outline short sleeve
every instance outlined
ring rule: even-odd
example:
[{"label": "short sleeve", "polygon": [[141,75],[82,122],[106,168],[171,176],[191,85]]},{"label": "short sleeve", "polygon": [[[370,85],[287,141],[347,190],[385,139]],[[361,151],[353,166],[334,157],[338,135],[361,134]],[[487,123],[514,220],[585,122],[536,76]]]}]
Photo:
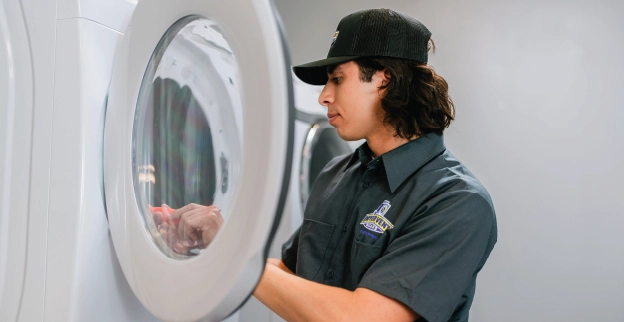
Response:
[{"label": "short sleeve", "polygon": [[288,269],[289,269],[296,274],[297,254],[298,252],[299,236],[301,228],[300,226],[292,235],[282,246],[282,261]]},{"label": "short sleeve", "polygon": [[448,321],[462,300],[462,296],[468,291],[492,249],[496,239],[496,227],[494,210],[490,202],[479,194],[465,191],[454,191],[443,195],[419,208],[406,225],[402,227],[398,237],[391,242],[381,258],[375,261],[365,273],[358,287],[366,288],[404,303],[429,322]]}]

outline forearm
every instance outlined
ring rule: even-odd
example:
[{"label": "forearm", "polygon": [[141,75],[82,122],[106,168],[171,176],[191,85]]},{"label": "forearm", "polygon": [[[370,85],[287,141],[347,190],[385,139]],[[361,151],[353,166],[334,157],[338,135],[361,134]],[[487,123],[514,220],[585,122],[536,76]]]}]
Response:
[{"label": "forearm", "polygon": [[294,274],[283,262],[281,259],[273,258],[268,258],[267,261],[267,263],[272,264],[276,266],[282,270],[290,274]]},{"label": "forearm", "polygon": [[272,264],[268,264],[254,294],[261,302],[287,321],[338,321],[353,317],[354,292],[309,281],[291,274]]}]

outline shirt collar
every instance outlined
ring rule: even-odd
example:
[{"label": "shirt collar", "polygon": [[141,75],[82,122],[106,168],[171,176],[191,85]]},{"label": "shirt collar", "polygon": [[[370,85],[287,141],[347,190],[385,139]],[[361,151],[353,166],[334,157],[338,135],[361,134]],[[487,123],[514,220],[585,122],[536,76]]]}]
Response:
[{"label": "shirt collar", "polygon": [[368,146],[367,142],[365,142],[357,148],[352,155],[344,171],[345,171],[353,165],[356,161],[360,161],[363,164],[370,162],[373,158],[372,157],[372,153],[369,147]]},{"label": "shirt collar", "polygon": [[381,162],[384,166],[391,193],[394,193],[397,188],[411,175],[435,157],[446,150],[444,142],[443,136],[435,133],[428,134],[417,139],[406,143],[386,153],[375,159],[372,159],[370,149],[366,142],[356,149],[351,158],[345,170],[358,161],[364,164],[376,159],[376,163]]}]

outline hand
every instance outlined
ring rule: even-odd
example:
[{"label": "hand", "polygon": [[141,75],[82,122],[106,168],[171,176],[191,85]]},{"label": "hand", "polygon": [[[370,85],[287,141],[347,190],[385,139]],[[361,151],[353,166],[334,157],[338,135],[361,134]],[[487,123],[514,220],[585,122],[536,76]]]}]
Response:
[{"label": "hand", "polygon": [[205,248],[213,240],[224,221],[219,208],[213,205],[209,206],[205,206],[196,204],[189,204],[174,211],[170,217],[170,231],[175,232],[175,236],[177,240],[171,240],[174,250],[179,253],[183,254],[187,254],[190,249],[195,248]]},{"label": "hand", "polygon": [[219,209],[215,206],[206,206],[195,204],[191,204],[176,210],[164,204],[160,207],[149,207],[156,225],[161,236],[167,245],[175,251],[181,254],[188,254],[189,250],[197,248],[205,248],[214,238],[223,222]]},{"label": "hand", "polygon": [[178,222],[173,223],[171,216],[175,210],[167,205],[168,204],[164,204],[160,207],[152,207],[150,204],[149,208],[153,218],[155,224],[162,238],[169,247],[173,249],[173,246],[178,243],[177,226]]}]

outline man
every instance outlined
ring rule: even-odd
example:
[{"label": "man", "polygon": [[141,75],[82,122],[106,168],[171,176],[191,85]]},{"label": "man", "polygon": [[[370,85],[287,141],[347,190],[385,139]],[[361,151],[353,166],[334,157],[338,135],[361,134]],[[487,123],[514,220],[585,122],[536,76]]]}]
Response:
[{"label": "man", "polygon": [[[476,278],[496,242],[497,232],[494,209],[488,193],[475,176],[444,147],[443,132],[454,118],[454,106],[448,94],[448,84],[427,65],[428,53],[433,47],[429,30],[415,19],[387,9],[359,11],[342,19],[335,33],[326,59],[294,67],[295,74],[306,83],[325,86],[318,101],[328,109],[329,122],[344,140],[367,139],[352,155],[335,158],[320,173],[311,191],[305,211],[303,224],[283,247],[282,259],[270,259],[254,295],[268,307],[289,321],[466,321],[475,292]],[[161,232],[178,252],[185,253],[189,248],[208,244],[223,222],[218,207],[192,204],[174,211],[167,222],[179,222],[171,232],[166,226]],[[155,214],[157,225],[164,221],[161,212]]]},{"label": "man", "polygon": [[318,101],[328,108],[329,122],[344,140],[367,139],[353,154],[333,159],[317,178],[306,205],[303,224],[283,247],[282,259],[269,259],[264,273],[254,295],[268,307],[288,321],[374,321],[466,321],[475,291],[476,277],[491,252],[497,237],[495,214],[489,194],[472,173],[445,148],[442,134],[455,116],[446,81],[427,66],[428,51],[433,47],[428,29],[414,18],[386,9],[377,9],[356,12],[342,19],[335,33],[326,59],[294,67],[295,74],[304,82],[325,86]]}]

